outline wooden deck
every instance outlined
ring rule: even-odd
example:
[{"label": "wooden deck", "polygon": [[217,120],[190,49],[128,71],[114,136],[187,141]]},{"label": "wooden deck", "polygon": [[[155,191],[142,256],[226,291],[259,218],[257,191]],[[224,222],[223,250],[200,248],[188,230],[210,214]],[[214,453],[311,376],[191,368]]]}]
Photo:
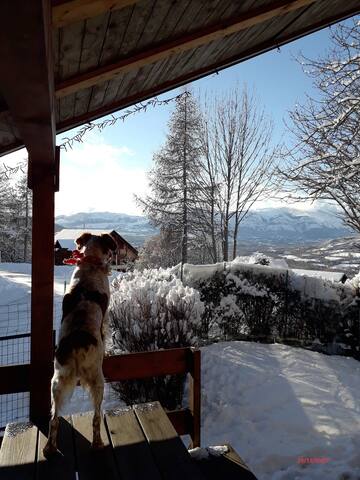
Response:
[{"label": "wooden deck", "polygon": [[0,480],[69,480],[143,480],[173,480],[196,479],[200,480],[217,478],[247,480],[257,480],[230,447],[229,453],[211,460],[193,460],[171,423],[167,415],[158,402],[109,411],[105,414],[101,429],[105,448],[99,451],[91,450],[92,430],[92,414],[75,415],[61,420],[58,439],[58,454],[49,460],[43,458],[42,450],[46,441],[46,435],[31,423],[13,424],[8,425],[0,452]]}]

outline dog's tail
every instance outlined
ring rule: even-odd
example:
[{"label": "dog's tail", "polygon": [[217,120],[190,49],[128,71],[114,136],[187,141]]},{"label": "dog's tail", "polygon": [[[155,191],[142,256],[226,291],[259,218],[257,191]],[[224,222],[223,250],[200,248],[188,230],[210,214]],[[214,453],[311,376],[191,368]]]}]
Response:
[{"label": "dog's tail", "polygon": [[92,345],[97,346],[98,343],[96,338],[88,332],[83,330],[77,330],[72,332],[67,336],[61,339],[56,349],[55,353],[55,357],[60,364],[63,365],[66,363],[69,357],[74,350],[83,349],[87,350]]}]

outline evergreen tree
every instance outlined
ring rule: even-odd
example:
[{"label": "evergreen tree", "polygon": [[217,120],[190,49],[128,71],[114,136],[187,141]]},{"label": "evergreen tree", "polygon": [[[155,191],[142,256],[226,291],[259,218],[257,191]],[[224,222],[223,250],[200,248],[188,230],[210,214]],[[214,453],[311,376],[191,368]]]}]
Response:
[{"label": "evergreen tree", "polygon": [[196,214],[196,177],[199,166],[200,147],[199,142],[200,114],[196,103],[191,93],[187,91],[177,99],[176,107],[169,121],[169,129],[165,144],[154,156],[154,166],[149,175],[151,194],[144,198],[137,198],[138,203],[154,225],[160,228],[163,239],[170,238],[174,242],[181,246],[176,262],[180,261],[184,263],[188,262],[194,236],[194,218]]}]

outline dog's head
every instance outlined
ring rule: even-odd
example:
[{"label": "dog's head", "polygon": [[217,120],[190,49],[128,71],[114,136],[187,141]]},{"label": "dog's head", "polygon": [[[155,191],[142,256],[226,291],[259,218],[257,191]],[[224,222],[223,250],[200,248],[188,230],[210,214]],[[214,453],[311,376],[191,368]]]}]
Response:
[{"label": "dog's head", "polygon": [[99,258],[104,261],[108,260],[112,253],[116,251],[117,245],[114,239],[109,234],[93,235],[91,233],[85,232],[79,237],[75,240],[78,250],[82,252],[86,256],[94,256]]}]

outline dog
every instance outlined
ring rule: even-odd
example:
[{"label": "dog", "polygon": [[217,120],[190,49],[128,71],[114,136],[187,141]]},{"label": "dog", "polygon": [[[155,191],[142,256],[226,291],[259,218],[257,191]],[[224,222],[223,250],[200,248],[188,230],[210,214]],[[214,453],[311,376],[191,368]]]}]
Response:
[{"label": "dog", "polygon": [[66,398],[70,396],[78,382],[89,389],[94,406],[93,429],[93,448],[102,448],[103,444],[100,433],[101,411],[101,406],[103,398],[104,380],[102,369],[102,364],[105,351],[105,331],[110,292],[108,279],[109,265],[113,252],[117,246],[113,238],[109,234],[95,235],[84,233],[75,241],[78,251],[73,253],[77,266],[72,275],[68,290],[63,299],[62,310],[62,317],[58,345],[55,352],[54,367],[54,373],[51,383],[51,415],[48,441],[43,451],[46,458],[57,451],[57,435],[59,423],[59,413]]}]

